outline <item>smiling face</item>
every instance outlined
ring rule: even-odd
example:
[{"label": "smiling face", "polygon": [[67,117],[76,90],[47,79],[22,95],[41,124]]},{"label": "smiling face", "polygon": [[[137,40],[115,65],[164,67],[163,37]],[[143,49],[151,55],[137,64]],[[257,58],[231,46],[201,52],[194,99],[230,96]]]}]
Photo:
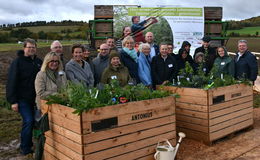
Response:
[{"label": "smiling face", "polygon": [[111,60],[111,65],[114,67],[116,67],[120,65],[120,58],[118,57],[113,57]]},{"label": "smiling face", "polygon": [[152,32],[147,32],[145,36],[145,38],[146,42],[150,44],[153,43],[154,39],[154,36]]},{"label": "smiling face", "polygon": [[36,54],[36,48],[35,44],[29,43],[28,42],[24,48],[24,55],[27,56],[32,56]]},{"label": "smiling face", "polygon": [[62,54],[63,50],[63,48],[60,42],[54,42],[52,45],[51,51],[52,50],[54,52],[59,53],[57,54]]},{"label": "smiling face", "polygon": [[58,69],[60,61],[59,62],[59,57],[57,56],[53,56],[53,57],[48,63],[48,68],[51,70],[56,71]]},{"label": "smiling face", "polygon": [[131,33],[131,27],[125,27],[123,32],[124,36],[130,35]]},{"label": "smiling face", "polygon": [[167,45],[168,49],[168,54],[174,53],[173,52],[173,45]]},{"label": "smiling face", "polygon": [[110,38],[108,40],[107,38],[106,44],[110,47],[108,48],[113,49],[115,47],[114,40],[115,39]]},{"label": "smiling face", "polygon": [[105,56],[109,54],[109,46],[106,44],[102,44],[100,47],[100,56]]},{"label": "smiling face", "polygon": [[222,48],[218,48],[218,54],[220,57],[224,57],[225,53],[224,49]]},{"label": "smiling face", "polygon": [[78,62],[80,62],[82,59],[83,53],[82,48],[75,48],[73,54],[72,55],[74,60]]},{"label": "smiling face", "polygon": [[244,52],[248,49],[247,44],[248,43],[241,42],[239,43],[238,44],[238,51],[241,53],[246,53]]},{"label": "smiling face", "polygon": [[168,49],[167,44],[162,44],[164,45],[160,45],[160,51],[161,57],[166,58],[168,54]]},{"label": "smiling face", "polygon": [[125,42],[125,46],[123,46],[131,50],[133,49],[135,45],[133,40],[128,40]]},{"label": "smiling face", "polygon": [[145,55],[149,55],[150,53],[150,47],[148,46],[144,46],[142,47],[142,51]]}]

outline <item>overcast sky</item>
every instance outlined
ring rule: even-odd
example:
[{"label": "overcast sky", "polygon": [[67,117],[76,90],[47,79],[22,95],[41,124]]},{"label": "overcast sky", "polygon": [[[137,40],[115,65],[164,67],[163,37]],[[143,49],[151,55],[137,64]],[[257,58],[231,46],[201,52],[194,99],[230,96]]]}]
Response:
[{"label": "overcast sky", "polygon": [[50,21],[75,20],[79,21],[82,20],[87,22],[94,18],[94,5],[123,5],[148,5],[181,5],[189,7],[200,6],[223,6],[223,19],[226,20],[231,20],[229,19],[238,20],[245,19],[257,16],[260,16],[260,4],[259,0],[198,0],[187,0],[184,3],[183,0],[94,0],[96,1],[88,0],[0,0],[0,24],[11,24],[20,22],[37,21],[41,20]]}]

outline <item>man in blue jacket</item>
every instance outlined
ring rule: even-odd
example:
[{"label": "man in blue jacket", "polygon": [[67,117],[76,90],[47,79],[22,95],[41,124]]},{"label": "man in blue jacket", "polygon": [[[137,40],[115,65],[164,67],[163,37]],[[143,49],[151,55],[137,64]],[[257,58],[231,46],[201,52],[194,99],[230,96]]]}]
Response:
[{"label": "man in blue jacket", "polygon": [[250,80],[254,82],[256,80],[258,72],[258,67],[256,57],[248,50],[247,41],[245,40],[239,40],[238,43],[238,52],[236,53],[235,62],[235,76],[237,79],[241,78],[245,78]]},{"label": "man in blue jacket", "polygon": [[36,57],[36,43],[33,39],[27,38],[24,43],[24,50],[20,52],[18,56],[12,63],[9,69],[8,75],[8,79],[6,87],[6,94],[7,100],[11,105],[12,110],[20,113],[22,117],[21,143],[20,146],[21,154],[26,155],[32,155],[33,150],[32,149],[33,144],[32,139],[32,135],[34,120],[34,114],[35,98],[36,96],[34,82],[37,74],[41,67],[42,61]]}]

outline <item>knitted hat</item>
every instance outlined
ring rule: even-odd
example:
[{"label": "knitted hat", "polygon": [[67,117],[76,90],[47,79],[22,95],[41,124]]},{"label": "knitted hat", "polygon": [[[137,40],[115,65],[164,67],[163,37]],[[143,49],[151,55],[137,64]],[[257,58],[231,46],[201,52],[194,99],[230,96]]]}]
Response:
[{"label": "knitted hat", "polygon": [[120,59],[120,54],[115,50],[111,50],[110,55],[109,54],[110,62],[112,58],[115,57],[119,57]]}]

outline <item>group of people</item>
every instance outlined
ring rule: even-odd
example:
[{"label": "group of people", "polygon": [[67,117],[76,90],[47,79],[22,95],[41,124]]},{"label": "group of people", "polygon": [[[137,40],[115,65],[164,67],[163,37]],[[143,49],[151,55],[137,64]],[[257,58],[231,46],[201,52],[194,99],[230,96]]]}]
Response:
[{"label": "group of people", "polygon": [[243,40],[238,41],[238,53],[233,60],[227,53],[226,47],[221,46],[216,49],[209,47],[210,37],[206,36],[202,38],[202,46],[196,49],[193,58],[190,54],[190,49],[191,45],[188,41],[184,41],[177,55],[173,53],[173,44],[162,43],[158,46],[154,41],[154,34],[151,32],[147,32],[144,37],[144,42],[140,43],[135,41],[135,37],[130,36],[132,32],[131,27],[127,26],[123,28],[123,38],[118,41],[111,37],[107,38],[106,43],[100,45],[99,52],[96,58],[91,59],[88,47],[80,44],[73,44],[71,51],[72,57],[67,63],[64,58],[62,45],[59,41],[55,41],[50,45],[51,52],[47,53],[43,61],[36,56],[36,49],[37,45],[35,41],[29,38],[24,41],[24,49],[18,53],[18,57],[14,60],[10,66],[6,88],[7,99],[13,110],[21,114],[23,121],[23,125],[21,133],[21,153],[27,155],[33,152],[32,134],[34,119],[34,109],[35,103],[40,110],[40,105],[39,100],[55,93],[65,85],[67,81],[71,81],[75,83],[82,83],[87,87],[99,87],[100,85],[109,83],[113,79],[117,79],[122,87],[126,85],[130,82],[136,84],[141,83],[152,89],[157,85],[165,84],[177,78],[180,70],[185,67],[187,62],[191,65],[195,72],[202,66],[203,71],[207,74],[212,68],[215,65],[220,73],[232,75],[236,78],[246,78],[252,81],[256,80],[258,69],[256,58],[248,49],[247,45],[247,41]]}]

